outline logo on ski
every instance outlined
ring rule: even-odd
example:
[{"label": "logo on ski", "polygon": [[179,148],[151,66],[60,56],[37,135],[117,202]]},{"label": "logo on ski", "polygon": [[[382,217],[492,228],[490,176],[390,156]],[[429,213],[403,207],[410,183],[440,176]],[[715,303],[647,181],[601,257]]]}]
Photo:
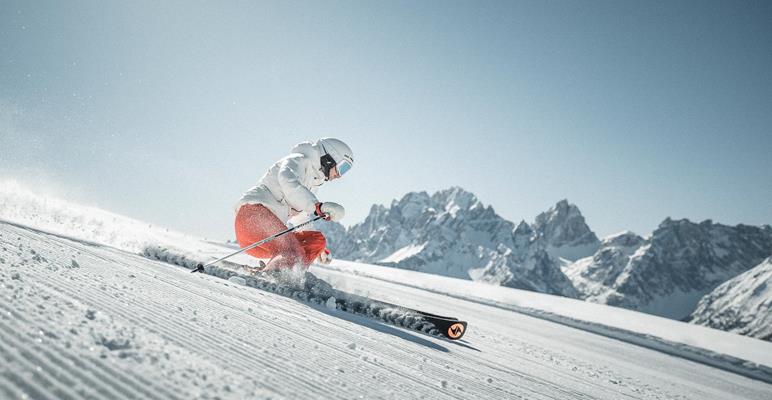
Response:
[{"label": "logo on ski", "polygon": [[464,330],[464,326],[460,323],[455,323],[449,327],[447,333],[449,338],[452,339],[457,339],[463,336]]}]

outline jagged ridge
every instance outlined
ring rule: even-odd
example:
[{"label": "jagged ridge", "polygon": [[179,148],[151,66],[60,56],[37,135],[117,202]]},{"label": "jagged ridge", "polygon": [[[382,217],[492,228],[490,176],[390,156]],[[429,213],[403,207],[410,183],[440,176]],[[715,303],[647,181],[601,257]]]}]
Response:
[{"label": "jagged ridge", "polygon": [[675,319],[683,319],[691,314],[700,298],[722,283],[756,265],[772,253],[772,230],[769,226],[757,227],[745,225],[730,226],[714,223],[710,219],[697,224],[686,219],[676,220],[666,218],[648,239],[642,240],[633,234],[623,236],[614,241],[604,242],[599,251],[590,259],[583,259],[566,268],[567,273],[587,300],[638,310]]},{"label": "jagged ridge", "polygon": [[391,203],[389,207],[374,204],[365,220],[345,231],[340,227],[322,227],[334,245],[337,257],[466,279],[472,279],[512,287],[572,297],[579,295],[561,270],[559,258],[585,256],[592,253],[600,243],[586,224],[577,207],[563,200],[546,212],[539,215],[532,227],[523,221],[517,225],[499,216],[491,206],[486,206],[474,195],[456,186],[430,195],[426,192],[412,192]]}]

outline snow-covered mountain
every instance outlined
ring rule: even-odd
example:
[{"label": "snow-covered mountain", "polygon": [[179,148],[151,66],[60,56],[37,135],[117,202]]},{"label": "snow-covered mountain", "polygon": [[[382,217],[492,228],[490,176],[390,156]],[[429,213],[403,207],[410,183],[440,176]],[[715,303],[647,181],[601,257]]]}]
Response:
[{"label": "snow-covered mountain", "polygon": [[674,220],[668,218],[662,222],[649,238],[644,240],[629,232],[606,239],[596,254],[568,266],[563,269],[586,300],[633,309],[680,320],[690,315],[701,298],[722,283],[753,267],[772,253],[772,228],[765,226],[760,227],[744,225],[730,226],[714,223],[709,220],[694,224],[686,219]]},{"label": "snow-covered mountain", "polygon": [[722,284],[701,299],[696,310],[692,313],[690,322],[715,328],[755,337],[765,340],[772,340],[772,257],[769,257],[755,267]]},{"label": "snow-covered mountain", "polygon": [[337,243],[335,251],[338,258],[363,261],[418,271],[571,297],[576,297],[578,293],[560,269],[560,257],[572,259],[592,254],[599,245],[597,238],[587,225],[577,207],[563,200],[546,212],[539,215],[533,225],[522,222],[516,226],[496,213],[493,208],[480,202],[475,195],[457,187],[430,194],[423,192],[412,192],[392,202],[390,206],[374,205],[364,222],[355,225],[344,232],[338,227],[324,228],[332,243]]},{"label": "snow-covered mountain", "polygon": [[577,206],[570,204],[564,198],[547,211],[537,216],[532,228],[535,234],[535,241],[553,257],[567,259],[573,261],[594,253],[599,247],[600,243],[595,233],[590,230]]},{"label": "snow-covered mountain", "polygon": [[567,266],[563,270],[573,283],[576,289],[585,297],[598,296],[607,291],[628,263],[631,257],[644,242],[643,238],[630,231],[625,231],[620,233],[604,238],[595,254],[592,256],[581,259]]}]

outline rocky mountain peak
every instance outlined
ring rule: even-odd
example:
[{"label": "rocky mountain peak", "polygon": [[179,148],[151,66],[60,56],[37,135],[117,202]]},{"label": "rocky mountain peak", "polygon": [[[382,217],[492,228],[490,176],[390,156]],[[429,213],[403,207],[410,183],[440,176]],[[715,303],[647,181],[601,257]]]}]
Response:
[{"label": "rocky mountain peak", "polygon": [[533,233],[533,229],[531,227],[525,220],[521,220],[517,225],[514,231],[514,235],[517,236],[526,236],[530,237]]},{"label": "rocky mountain peak", "polygon": [[438,208],[454,214],[459,211],[464,210],[468,210],[481,204],[475,195],[459,187],[451,187],[451,188],[437,192],[432,196],[432,200]]},{"label": "rocky mountain peak", "polygon": [[418,192],[409,192],[400,199],[396,199],[392,201],[392,207],[397,206],[403,206],[407,204],[411,204],[415,203],[422,204],[427,204],[431,203],[431,197],[428,193],[424,191]]},{"label": "rocky mountain peak", "polygon": [[547,211],[539,214],[536,218],[534,225],[535,229],[548,233],[564,227],[573,226],[580,228],[582,232],[590,231],[585,222],[584,218],[578,208],[565,199],[558,202]]},{"label": "rocky mountain peak", "polygon": [[536,236],[535,241],[539,242],[552,256],[574,260],[591,255],[598,249],[600,242],[595,234],[586,223],[578,207],[564,199],[557,203],[547,211],[538,215],[532,227]]},{"label": "rocky mountain peak", "polygon": [[522,249],[528,247],[531,243],[534,237],[534,232],[530,225],[523,220],[514,228],[513,234],[513,243],[515,248]]},{"label": "rocky mountain peak", "polygon": [[426,210],[432,207],[432,198],[424,191],[419,192],[410,192],[403,196],[401,199],[393,201],[390,209],[399,212],[403,219],[413,219],[418,217]]},{"label": "rocky mountain peak", "polygon": [[642,237],[628,230],[619,233],[608,236],[602,239],[601,243],[601,247],[611,247],[611,246],[636,248],[640,246],[644,241]]}]

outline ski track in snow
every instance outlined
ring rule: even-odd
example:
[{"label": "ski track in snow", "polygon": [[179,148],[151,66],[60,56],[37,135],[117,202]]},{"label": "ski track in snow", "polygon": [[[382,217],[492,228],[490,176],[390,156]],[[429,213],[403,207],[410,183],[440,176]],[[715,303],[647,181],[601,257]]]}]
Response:
[{"label": "ski track in snow", "polygon": [[14,224],[0,224],[0,398],[130,398],[155,399],[200,398],[384,398],[635,399],[769,399],[772,395],[770,384],[644,348],[511,311],[383,281],[331,271],[319,271],[332,282],[342,281],[379,295],[384,301],[421,306],[427,311],[451,314],[470,321],[469,333],[458,343],[382,323],[376,320],[329,309],[202,274],[191,274],[185,269],[106,246],[64,238]]}]

